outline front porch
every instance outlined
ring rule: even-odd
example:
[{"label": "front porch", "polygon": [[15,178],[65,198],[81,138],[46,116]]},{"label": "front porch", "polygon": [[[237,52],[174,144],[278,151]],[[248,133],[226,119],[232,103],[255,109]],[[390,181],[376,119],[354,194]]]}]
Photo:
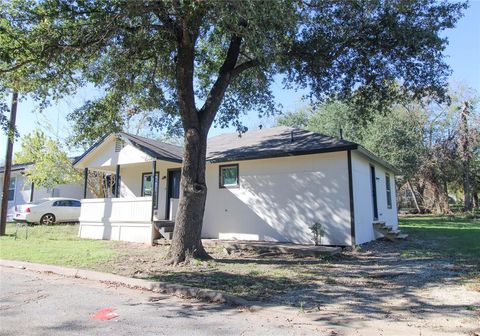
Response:
[{"label": "front porch", "polygon": [[[180,172],[181,164],[179,159],[166,158],[139,150],[132,142],[126,145],[129,139],[107,138],[104,143],[95,149],[95,155],[86,155],[75,162],[75,167],[84,171],[84,192],[81,209],[79,234],[80,238],[115,240],[152,244],[155,239],[163,238],[170,239],[173,229],[178,204],[180,188]],[[93,194],[88,190],[92,188],[91,172],[97,172],[102,174],[102,179],[108,181],[103,198],[91,198]]]},{"label": "front porch", "polygon": [[[151,244],[157,238],[171,239],[179,198],[179,170],[164,167],[154,160],[151,164],[115,166],[116,173],[111,175],[118,183],[113,184],[111,197],[103,198],[87,198],[87,192],[85,192],[81,208],[79,236],[83,238],[113,240],[118,240]],[[88,184],[88,171],[85,171],[85,184]],[[146,171],[147,167],[154,167],[150,173]],[[104,168],[102,172],[112,173]]]}]

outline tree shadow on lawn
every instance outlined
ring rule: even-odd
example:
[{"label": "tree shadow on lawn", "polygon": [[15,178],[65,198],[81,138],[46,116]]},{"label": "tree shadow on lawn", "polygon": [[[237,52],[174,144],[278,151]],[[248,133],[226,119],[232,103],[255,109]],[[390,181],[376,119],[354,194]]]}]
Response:
[{"label": "tree shadow on lawn", "polygon": [[456,283],[466,272],[465,268],[454,264],[453,260],[437,256],[417,258],[402,257],[400,253],[414,242],[394,244],[382,241],[378,241],[366,245],[361,253],[346,253],[339,257],[331,257],[326,260],[264,257],[237,259],[231,257],[224,259],[217,259],[212,267],[196,271],[172,270],[151,275],[150,279],[171,283],[177,283],[196,287],[220,290],[255,302],[261,306],[288,306],[315,314],[315,319],[333,324],[346,326],[354,324],[363,318],[383,319],[388,318],[396,319],[412,316],[426,318],[430,316],[460,317],[467,313],[467,305],[461,302],[439,301],[424,293],[430,289]]},{"label": "tree shadow on lawn", "polygon": [[295,288],[303,288],[310,285],[299,282],[286,277],[272,277],[264,275],[260,275],[254,271],[247,274],[239,274],[216,270],[196,272],[190,272],[179,271],[171,272],[164,272],[149,277],[150,280],[180,284],[194,287],[211,289],[225,292],[245,299],[251,301],[265,301],[273,296]]}]

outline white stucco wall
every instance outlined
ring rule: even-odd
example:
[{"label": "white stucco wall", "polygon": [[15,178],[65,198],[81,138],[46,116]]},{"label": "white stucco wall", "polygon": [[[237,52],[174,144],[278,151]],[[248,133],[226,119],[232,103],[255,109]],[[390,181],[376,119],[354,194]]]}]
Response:
[{"label": "white stucco wall", "polygon": [[347,156],[346,152],[338,152],[311,155],[233,162],[239,164],[240,188],[219,189],[219,164],[207,164],[207,180],[208,192],[203,230],[202,235],[206,237],[225,239],[254,239],[274,241],[289,241],[297,243],[313,243],[312,236],[309,227],[317,221],[322,224],[326,232],[321,244],[332,245],[350,245],[350,221]]},{"label": "white stucco wall", "polygon": [[152,161],[153,158],[132,146],[127,144],[118,152],[115,151],[115,144],[116,138],[111,134],[107,139],[91,152],[86,155],[84,159],[75,166],[76,168],[81,169],[88,167],[91,169],[98,168],[103,168],[107,171],[115,172],[115,167],[117,164],[124,165]]},{"label": "white stucco wall", "polygon": [[[356,151],[352,151],[352,171],[354,196],[355,238],[355,244],[361,244],[378,238],[378,234],[374,232],[372,224],[374,220],[373,215],[373,205],[370,170],[370,165],[375,166],[378,212],[378,221],[385,221],[387,225],[391,226],[396,229],[398,228],[397,206],[395,188],[395,174],[377,163],[375,163]],[[386,171],[390,176],[392,195],[392,209],[387,209],[387,202],[385,176]]]}]

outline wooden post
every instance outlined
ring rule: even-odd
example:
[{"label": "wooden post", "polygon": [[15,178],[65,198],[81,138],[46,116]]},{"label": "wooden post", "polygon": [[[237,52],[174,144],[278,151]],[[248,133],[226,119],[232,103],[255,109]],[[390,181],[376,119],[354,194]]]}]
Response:
[{"label": "wooden post", "polygon": [[86,199],[87,197],[87,193],[88,177],[88,168],[84,168],[84,183],[83,198]]},{"label": "wooden post", "polygon": [[12,95],[11,113],[10,116],[10,122],[7,137],[7,146],[5,160],[4,174],[2,200],[1,204],[0,225],[0,236],[5,235],[7,214],[8,208],[8,198],[10,181],[12,160],[13,146],[15,126],[16,122],[16,117],[18,101],[18,92],[15,88]]},{"label": "wooden post", "polygon": [[118,163],[116,166],[115,187],[115,198],[117,198],[119,197],[120,185],[120,166]]},{"label": "wooden post", "polygon": [[151,221],[153,221],[154,217],[154,211],[156,207],[156,183],[157,183],[156,178],[156,160],[152,161],[152,179],[151,177],[152,185],[152,204],[151,217]]}]

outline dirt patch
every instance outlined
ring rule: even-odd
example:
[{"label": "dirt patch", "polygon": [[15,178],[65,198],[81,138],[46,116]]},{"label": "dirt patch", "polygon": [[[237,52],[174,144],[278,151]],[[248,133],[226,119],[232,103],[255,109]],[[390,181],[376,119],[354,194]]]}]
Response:
[{"label": "dirt patch", "polygon": [[345,251],[338,256],[320,258],[308,257],[301,258],[290,255],[261,256],[247,252],[226,254],[220,246],[209,251],[214,259],[210,261],[193,261],[181,267],[168,266],[163,263],[169,246],[150,246],[119,242],[116,246],[120,254],[115,261],[101,265],[101,269],[128,276],[151,279],[225,291],[231,294],[269,306],[290,306],[316,321],[333,328],[340,334],[348,334],[353,330],[369,330],[374,334],[394,326],[406,332],[422,330],[424,335],[431,331],[432,335],[453,334],[467,334],[480,331],[480,284],[477,265],[435,255],[413,255],[407,252],[416,246],[429,243],[411,239],[407,241],[394,243],[381,240],[369,243],[354,251]]}]

